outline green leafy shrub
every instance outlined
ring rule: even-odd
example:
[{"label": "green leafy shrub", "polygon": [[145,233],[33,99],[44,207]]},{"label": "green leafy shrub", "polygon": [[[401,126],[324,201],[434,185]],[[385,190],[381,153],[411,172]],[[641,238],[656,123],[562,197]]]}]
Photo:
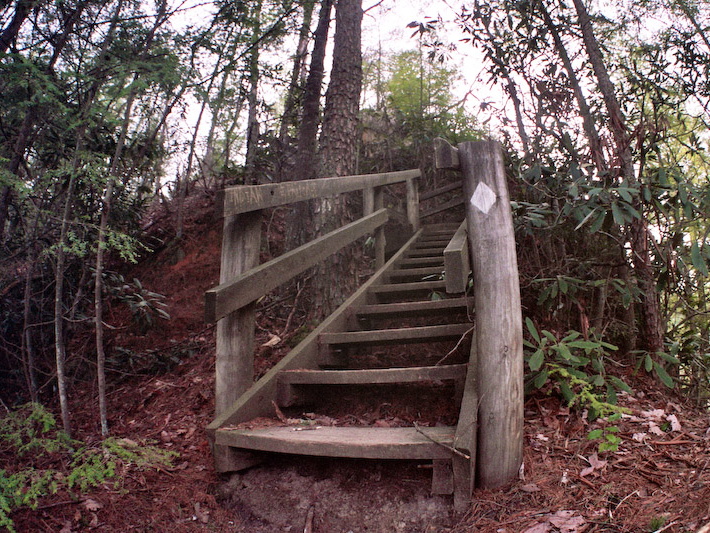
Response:
[{"label": "green leafy shrub", "polygon": [[[530,318],[526,318],[526,327],[533,341],[525,340],[524,344],[527,349],[526,360],[531,373],[526,377],[526,392],[535,388],[540,389],[552,383],[559,391],[569,406],[587,410],[590,422],[599,418],[612,422],[618,420],[625,409],[617,405],[617,391],[631,392],[630,387],[622,380],[615,376],[608,375],[605,368],[605,360],[609,358],[609,351],[616,351],[617,347],[596,338],[592,330],[588,339],[583,338],[581,332],[569,331],[561,340],[545,329],[539,332]],[[591,440],[602,439],[598,451],[614,451],[618,448],[619,440],[616,426],[607,426],[602,429],[592,431],[588,436]]]},{"label": "green leafy shrub", "polygon": [[[0,526],[14,533],[14,525],[10,516],[13,511],[22,507],[36,508],[39,499],[63,489],[84,492],[112,480],[115,489],[121,486],[123,472],[129,468],[143,469],[169,466],[178,454],[153,446],[119,438],[109,438],[95,445],[84,445],[80,442],[68,438],[64,432],[58,429],[55,417],[39,404],[28,404],[0,419],[0,450],[3,455],[12,458],[4,468],[0,468]],[[46,465],[70,465],[65,469],[57,469]],[[54,456],[54,461],[46,460],[48,456]],[[22,457],[22,462],[15,461],[16,457]],[[35,461],[44,456],[43,462]]]},{"label": "green leafy shrub", "polygon": [[122,275],[115,273],[109,273],[106,285],[109,294],[128,306],[131,312],[133,321],[139,328],[141,332],[145,333],[156,324],[159,319],[170,320],[170,316],[165,309],[167,306],[164,295],[147,290],[138,279],[134,278],[132,282],[127,282]]}]

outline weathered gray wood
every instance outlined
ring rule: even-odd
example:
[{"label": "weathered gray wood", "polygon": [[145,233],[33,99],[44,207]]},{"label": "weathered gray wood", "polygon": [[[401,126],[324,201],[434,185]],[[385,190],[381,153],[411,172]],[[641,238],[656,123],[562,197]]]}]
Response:
[{"label": "weathered gray wood", "polygon": [[468,323],[428,326],[422,326],[406,328],[396,328],[392,329],[325,333],[321,334],[320,341],[325,344],[338,345],[356,345],[375,345],[395,343],[419,343],[459,338],[471,329],[472,325]]},{"label": "weathered gray wood", "polygon": [[462,198],[455,198],[438,206],[422,213],[420,215],[422,219],[429,217],[442,212],[447,211],[465,203],[465,200]]},{"label": "weathered gray wood", "polygon": [[444,235],[435,235],[429,238],[424,238],[420,239],[418,243],[417,242],[413,249],[424,248],[430,248],[439,247],[443,250],[447,245],[452,237],[452,234],[448,234]]},{"label": "weathered gray wood", "polygon": [[217,198],[217,211],[222,217],[291,203],[316,198],[320,198],[348,192],[356,191],[371,187],[385,186],[419,177],[421,173],[419,169],[378,174],[349,176],[317,179],[251,186],[237,186],[219,192]]},{"label": "weathered gray wood", "polygon": [[407,257],[411,258],[422,257],[443,257],[443,251],[444,247],[440,247],[434,248],[426,247],[428,248],[422,248],[412,249],[407,253]]},{"label": "weathered gray wood", "polygon": [[[255,310],[254,305],[249,305],[227,315],[218,322],[216,330],[215,395],[215,407],[217,415],[224,412],[253,382],[253,365]],[[261,214],[257,212],[224,218],[223,228],[220,279],[227,280],[258,265],[261,237]],[[215,447],[215,467],[222,471],[234,468],[240,456],[225,450]]]},{"label": "weathered gray wood", "polygon": [[450,459],[451,453],[447,446],[451,446],[454,434],[454,427],[387,428],[369,427],[312,427],[304,426],[297,430],[293,427],[272,427],[252,430],[223,428],[216,431],[215,439],[217,444],[263,451],[318,456],[375,459],[409,459],[413,460],[436,459]]},{"label": "weathered gray wood", "polygon": [[522,324],[519,283],[512,216],[506,182],[502,148],[498,141],[464,142],[458,146],[465,187],[469,240],[473,265],[476,308],[479,412],[477,485],[486,489],[500,486],[515,478],[522,461],[523,437],[523,371]]},{"label": "weathered gray wood", "polygon": [[348,320],[350,307],[366,304],[368,291],[380,283],[387,273],[406,251],[408,247],[419,237],[421,231],[415,234],[403,247],[398,253],[393,256],[383,268],[377,272],[366,282],[332,314],[328,317],[300,343],[260,379],[244,394],[225,411],[214,419],[207,427],[207,436],[213,440],[217,429],[228,424],[236,424],[263,416],[273,415],[273,406],[271,402],[276,398],[276,391],[278,376],[284,370],[299,368],[317,368],[319,360],[319,339],[322,333],[333,331],[342,331]]},{"label": "weathered gray wood", "polygon": [[448,293],[458,293],[465,292],[467,287],[469,275],[471,270],[470,263],[467,230],[467,223],[465,220],[454,235],[444,251],[446,288]]},{"label": "weathered gray wood", "polygon": [[420,367],[407,367],[349,370],[291,370],[282,372],[279,377],[280,383],[295,385],[313,384],[338,385],[387,384],[427,381],[462,379],[466,374],[467,364],[453,364],[447,365]]},{"label": "weathered gray wood", "polygon": [[[221,413],[238,398],[240,394],[250,387],[253,381],[253,361],[255,314],[254,306],[248,306],[228,314],[218,321],[216,335],[216,394],[215,405],[217,413]],[[225,218],[223,231],[220,280],[229,280],[258,265],[261,239],[261,215],[257,212]]]},{"label": "weathered gray wood", "polygon": [[436,223],[428,224],[422,228],[423,230],[422,236],[424,237],[431,234],[443,231],[448,232],[455,232],[459,225],[459,223],[455,222],[444,222],[440,223]]},{"label": "weathered gray wood", "polygon": [[420,195],[420,202],[422,202],[453,191],[460,190],[462,191],[463,182],[455,182],[427,192]]},{"label": "weathered gray wood", "polygon": [[401,268],[411,267],[434,266],[441,266],[443,269],[444,263],[444,256],[439,256],[431,257],[431,256],[424,257],[404,258],[397,266]]},{"label": "weathered gray wood", "polygon": [[474,331],[472,338],[469,361],[460,410],[453,447],[471,459],[456,455],[452,457],[454,482],[454,505],[457,512],[464,512],[469,508],[475,483],[478,418],[478,375],[477,336]]},{"label": "weathered gray wood", "polygon": [[407,218],[414,232],[420,228],[419,209],[419,179],[411,178],[406,181],[407,189],[406,197],[407,213]]},{"label": "weathered gray wood", "polygon": [[410,302],[404,302],[384,304],[367,305],[354,309],[356,315],[360,317],[386,317],[391,316],[395,317],[420,316],[429,314],[436,315],[440,315],[447,312],[461,312],[473,307],[473,298],[465,298],[450,298],[435,300],[429,300]]},{"label": "weathered gray wood", "polygon": [[433,267],[425,267],[401,269],[395,269],[390,272],[390,280],[405,280],[422,279],[430,277],[443,276],[444,272],[444,268],[435,266]]},{"label": "weathered gray wood", "polygon": [[382,284],[372,288],[372,293],[378,296],[384,296],[388,295],[395,296],[399,294],[418,294],[416,293],[425,294],[434,291],[445,290],[445,280],[434,280],[432,281],[404,283],[392,283]]},{"label": "weathered gray wood", "polygon": [[247,272],[237,276],[206,292],[205,297],[205,321],[213,322],[233,311],[249,304],[293,277],[304,271],[358,238],[382,226],[388,219],[387,210],[383,209],[325,235]]},{"label": "weathered gray wood", "polygon": [[441,169],[460,169],[459,155],[459,151],[444,139],[439,137],[434,139],[435,159],[436,168]]}]

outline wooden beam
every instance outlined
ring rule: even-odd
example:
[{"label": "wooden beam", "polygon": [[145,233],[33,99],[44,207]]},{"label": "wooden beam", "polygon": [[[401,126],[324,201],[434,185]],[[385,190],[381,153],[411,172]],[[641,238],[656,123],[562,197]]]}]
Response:
[{"label": "wooden beam", "polygon": [[465,198],[455,198],[451,200],[441,204],[421,214],[421,218],[426,218],[461,205],[465,203]]},{"label": "wooden beam", "polygon": [[248,305],[286,281],[299,274],[358,238],[382,226],[388,219],[387,209],[383,209],[332,232],[238,276],[206,292],[205,297],[205,320],[209,323],[213,322],[233,311]]},{"label": "wooden beam", "polygon": [[420,200],[419,195],[419,183],[417,179],[411,178],[406,181],[407,187],[406,201],[407,203],[407,214],[408,220],[414,232],[420,228],[419,207]]},{"label": "wooden beam", "polygon": [[462,312],[469,308],[472,308],[473,298],[446,298],[437,300],[428,300],[409,302],[399,302],[395,303],[366,305],[355,309],[355,312],[358,317],[399,317],[423,315],[439,315],[445,313],[451,313]]},{"label": "wooden beam", "polygon": [[420,201],[424,201],[441,195],[446,193],[458,190],[462,192],[463,185],[461,181],[452,183],[431,191],[429,191],[420,195]]},{"label": "wooden beam", "polygon": [[444,251],[445,271],[446,289],[448,293],[461,293],[466,292],[470,270],[470,263],[467,230],[467,222],[464,220]]},{"label": "wooden beam", "polygon": [[324,333],[320,336],[320,341],[325,344],[336,345],[356,344],[361,345],[379,345],[395,343],[423,343],[451,339],[458,339],[469,331],[473,325],[469,323],[424,326],[378,330]]},{"label": "wooden beam", "polygon": [[436,169],[460,169],[459,154],[459,150],[450,144],[444,139],[438,137],[434,139],[435,157]]},{"label": "wooden beam", "polygon": [[293,370],[283,372],[278,379],[282,383],[292,385],[324,384],[331,385],[354,385],[387,384],[445,380],[456,380],[465,378],[467,364],[453,364],[436,366],[372,369],[356,370]]},{"label": "wooden beam", "polygon": [[467,201],[468,232],[474,276],[478,365],[478,438],[477,485],[486,489],[502,486],[517,476],[522,461],[523,441],[523,409],[524,369],[520,293],[512,212],[507,188],[502,146],[495,140],[462,143],[458,145]]},{"label": "wooden beam", "polygon": [[294,427],[271,427],[262,429],[234,429],[226,428],[215,431],[217,444],[254,449],[271,452],[318,456],[375,459],[450,459],[452,454],[449,450],[453,440],[454,427],[409,427],[389,428],[367,427],[306,427],[301,431],[294,431]]},{"label": "wooden beam", "polygon": [[420,177],[422,172],[418,169],[376,174],[348,176],[249,186],[236,186],[218,192],[216,204],[217,212],[222,216],[227,216],[317,198],[366,189],[370,187],[378,187],[402,182]]}]

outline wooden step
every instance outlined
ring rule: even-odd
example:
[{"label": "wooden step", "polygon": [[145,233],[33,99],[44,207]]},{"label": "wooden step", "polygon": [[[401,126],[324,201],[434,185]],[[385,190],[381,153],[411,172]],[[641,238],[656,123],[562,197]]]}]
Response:
[{"label": "wooden step", "polygon": [[369,291],[376,296],[394,296],[401,295],[428,294],[434,291],[445,291],[446,285],[445,280],[432,280],[423,282],[397,283],[391,283],[374,286]]},{"label": "wooden step", "polygon": [[244,449],[272,452],[316,456],[376,459],[408,459],[413,460],[436,459],[451,459],[452,453],[449,449],[452,445],[456,427],[383,428],[377,427],[304,427],[271,427],[260,429],[240,429],[222,428],[217,430],[215,436],[215,444]]},{"label": "wooden step", "polygon": [[454,364],[450,365],[419,367],[351,370],[291,370],[282,372],[279,376],[279,383],[291,385],[360,385],[379,384],[412,383],[424,381],[436,381],[465,379],[467,364]]},{"label": "wooden step", "polygon": [[404,343],[417,343],[434,342],[459,338],[473,328],[472,323],[462,323],[431,326],[424,326],[405,328],[329,333],[322,333],[319,339],[322,344],[333,345],[378,345]]},{"label": "wooden step", "polygon": [[405,258],[430,257],[436,257],[443,256],[443,252],[446,247],[427,248],[411,249],[406,252]]},{"label": "wooden step", "polygon": [[432,266],[441,266],[443,269],[444,263],[444,258],[443,253],[442,255],[422,257],[411,257],[403,259],[397,263],[397,267],[401,268],[405,267],[407,268],[411,267]]},{"label": "wooden step", "polygon": [[447,246],[451,239],[452,236],[443,237],[439,238],[425,239],[420,239],[409,248],[412,250],[431,248],[439,248],[443,249]]},{"label": "wooden step", "polygon": [[432,313],[439,314],[445,312],[461,312],[473,307],[474,302],[474,298],[459,297],[457,298],[452,298],[433,300],[367,305],[355,308],[355,313],[359,318],[420,316]]},{"label": "wooden step", "polygon": [[432,267],[424,267],[400,269],[393,269],[388,272],[388,275],[391,281],[408,279],[406,280],[417,280],[419,279],[423,281],[428,280],[438,279],[443,273],[445,269],[441,266],[434,266]]}]

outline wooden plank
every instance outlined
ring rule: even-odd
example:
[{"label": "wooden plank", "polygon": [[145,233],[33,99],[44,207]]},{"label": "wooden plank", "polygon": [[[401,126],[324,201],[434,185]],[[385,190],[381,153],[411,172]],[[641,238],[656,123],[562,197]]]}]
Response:
[{"label": "wooden plank", "polygon": [[467,376],[466,377],[456,432],[454,440],[454,447],[469,459],[458,455],[452,456],[454,483],[454,506],[457,512],[464,512],[470,507],[471,499],[475,483],[478,418],[478,405],[479,401],[477,381],[478,377],[477,368],[478,361],[477,350],[477,336],[475,330],[472,337]]},{"label": "wooden plank", "polygon": [[435,159],[436,169],[451,169],[455,170],[460,168],[459,151],[444,139],[442,138],[438,137],[434,139]]},{"label": "wooden plank", "polygon": [[472,324],[468,323],[430,326],[422,326],[406,328],[397,328],[381,330],[324,333],[319,337],[322,343],[333,345],[342,345],[346,344],[353,345],[377,345],[393,343],[417,343],[430,342],[451,339],[458,339],[472,328]]},{"label": "wooden plank", "polygon": [[408,250],[406,257],[443,257],[443,247],[439,248],[421,248]]},{"label": "wooden plank", "polygon": [[335,385],[354,385],[377,384],[409,383],[425,381],[452,380],[465,379],[467,364],[456,364],[454,365],[446,365],[422,367],[351,370],[292,370],[282,372],[278,379],[282,383],[292,385],[312,385],[316,384]]},{"label": "wooden plank", "polygon": [[398,317],[413,316],[429,314],[440,314],[446,312],[460,312],[473,307],[473,298],[465,298],[450,298],[435,300],[430,300],[384,304],[366,305],[355,309],[356,315],[360,317],[382,317],[393,316]]},{"label": "wooden plank", "polygon": [[435,277],[439,276],[443,277],[444,269],[441,267],[433,266],[435,267],[425,267],[401,269],[393,269],[389,274],[390,280],[401,279],[423,279],[429,277]]},{"label": "wooden plank", "polygon": [[383,225],[388,220],[387,209],[383,209],[332,232],[238,276],[206,292],[205,297],[205,320],[210,323],[254,301],[296,275],[304,271],[358,238]]},{"label": "wooden plank", "polygon": [[466,192],[469,241],[473,265],[476,307],[479,403],[478,412],[478,448],[477,487],[492,488],[502,486],[517,476],[522,461],[523,441],[523,383],[524,369],[520,293],[513,222],[506,180],[502,146],[495,140],[465,142],[458,145]]},{"label": "wooden plank", "polygon": [[443,250],[447,245],[452,237],[452,234],[445,235],[438,235],[432,238],[426,239],[420,239],[412,249],[429,248],[437,248],[439,247]]},{"label": "wooden plank", "polygon": [[300,343],[282,359],[221,415],[217,416],[207,427],[208,437],[213,440],[217,429],[228,424],[236,424],[247,421],[260,416],[269,416],[273,414],[273,407],[272,402],[276,397],[277,379],[280,371],[297,368],[315,368],[319,360],[319,338],[322,333],[332,331],[342,331],[346,326],[349,319],[351,307],[365,304],[371,288],[381,283],[387,272],[400,259],[407,249],[420,236],[421,230],[411,238],[398,253],[394,255],[382,269],[378,271],[335,311],[329,316]]},{"label": "wooden plank", "polygon": [[426,218],[434,215],[454,208],[465,203],[465,198],[455,198],[427,211],[421,214],[421,218]]},{"label": "wooden plank", "polygon": [[458,182],[452,183],[433,190],[427,192],[420,195],[420,201],[425,201],[436,197],[446,193],[458,190],[462,190],[462,182]]},{"label": "wooden plank", "polygon": [[421,173],[419,169],[377,174],[314,179],[261,185],[232,187],[218,192],[217,199],[217,211],[222,217],[311,199],[324,197],[381,186],[389,185],[420,177]]},{"label": "wooden plank", "polygon": [[444,266],[444,256],[426,256],[423,257],[406,258],[399,262],[397,266],[401,268],[402,267],[408,267],[412,266],[416,267],[427,266]]},{"label": "wooden plank", "polygon": [[217,430],[215,435],[216,443],[241,448],[271,452],[318,456],[375,459],[406,459],[413,460],[436,459],[450,459],[452,453],[447,447],[452,445],[455,427],[388,428],[368,427],[318,427],[310,429],[306,426],[301,428],[287,427],[275,427],[248,430],[231,429],[225,428]]},{"label": "wooden plank", "polygon": [[429,293],[433,291],[444,290],[445,288],[445,280],[434,280],[432,281],[404,283],[389,283],[376,286],[371,289],[371,292],[376,295],[392,295],[408,293]]},{"label": "wooden plank", "polygon": [[464,220],[459,228],[444,251],[446,289],[448,293],[461,293],[466,292],[469,275],[471,270],[470,264],[467,229],[467,222]]},{"label": "wooden plank", "polygon": [[[375,268],[379,269],[383,267],[385,263],[385,257],[386,241],[384,225],[380,225],[375,232]],[[384,191],[383,187],[376,187],[374,190],[374,210],[380,210],[384,208]]]}]

